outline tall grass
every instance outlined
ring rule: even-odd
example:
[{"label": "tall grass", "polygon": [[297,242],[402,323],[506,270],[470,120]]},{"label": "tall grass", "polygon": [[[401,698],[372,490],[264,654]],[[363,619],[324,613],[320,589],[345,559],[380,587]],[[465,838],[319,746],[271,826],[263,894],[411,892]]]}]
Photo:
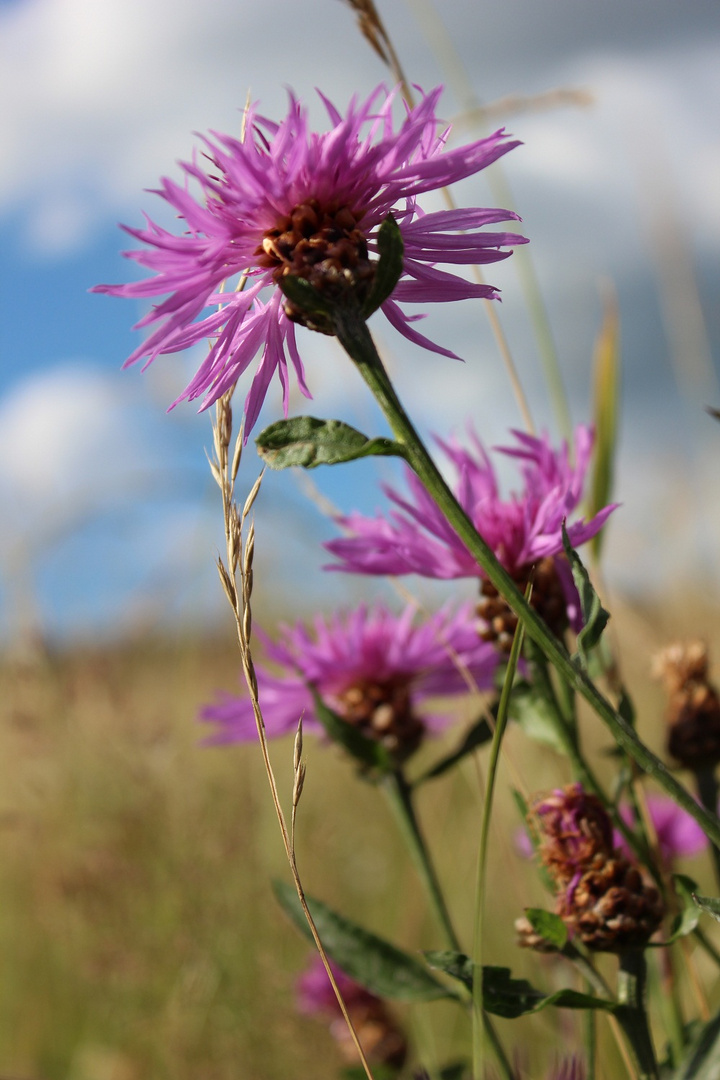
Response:
[{"label": "tall grass", "polygon": [[[336,1077],[340,1063],[332,1040],[320,1021],[295,1014],[292,987],[308,951],[273,902],[268,879],[287,876],[286,864],[256,745],[201,749],[195,710],[221,686],[233,690],[239,676],[237,652],[229,631],[219,640],[142,641],[98,649],[83,648],[22,663],[8,659],[2,664],[0,842],[0,1076],[30,1080],[134,1080],[138,1078],[286,1080],[288,1076]],[[408,949],[441,946],[383,800],[359,778],[335,748],[307,739],[308,774],[299,813],[297,854],[307,890]],[[561,783],[563,766],[552,752],[536,748],[510,726],[490,838],[485,959],[530,974],[537,960],[513,946],[513,920],[528,905],[547,903],[533,868],[514,853],[514,835],[519,821],[508,789],[519,780],[533,790]],[[437,781],[424,790],[419,808],[464,940],[471,940],[473,883],[481,797],[475,765],[468,761],[454,784]],[[648,678],[649,653],[685,628],[719,646],[711,607],[665,602],[645,610],[615,605],[618,656],[645,718],[657,717],[657,729],[642,732],[651,745],[662,745],[661,692]],[[469,1030],[447,1005],[402,1014],[419,1047],[442,1060],[468,1050]],[[508,1045],[542,1052],[573,1039],[577,1017],[559,1012],[499,1028]],[[292,783],[292,739],[271,747],[281,796],[289,806]],[[590,722],[585,735],[601,773],[608,738]],[[601,1058],[609,1080],[619,1066],[611,1042]],[[689,870],[710,888],[709,869],[696,859]],[[552,987],[554,961],[546,960],[545,980]]]}]

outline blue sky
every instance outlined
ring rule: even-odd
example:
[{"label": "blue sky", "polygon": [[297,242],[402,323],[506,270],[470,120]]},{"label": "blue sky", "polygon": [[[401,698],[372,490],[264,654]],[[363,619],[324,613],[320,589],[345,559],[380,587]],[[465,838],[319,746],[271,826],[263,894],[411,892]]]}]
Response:
[{"label": "blue sky", "polygon": [[[0,169],[0,237],[4,259],[0,407],[0,502],[5,526],[0,544],[0,581],[5,635],[33,626],[54,636],[111,633],[169,619],[174,624],[225,619],[212,561],[219,541],[218,511],[204,458],[210,422],[187,407],[165,412],[199,358],[162,358],[146,373],[119,370],[137,338],[129,328],[142,312],[131,303],[88,294],[95,282],[126,280],[133,269],[117,254],[125,242],[115,223],[140,224],[142,208],[158,213],[147,190],[192,152],[194,130],[236,130],[248,90],[270,116],[284,111],[286,85],[308,99],[317,85],[340,105],[387,77],[381,63],[358,36],[349,7],[336,0],[300,6],[293,0],[215,0],[211,8],[197,0],[12,0],[0,4],[0,81],[5,102]],[[600,318],[602,281],[614,281],[622,315],[625,395],[618,494],[624,504],[610,528],[607,571],[611,582],[624,589],[697,573],[716,581],[720,568],[719,428],[703,413],[703,404],[720,404],[717,367],[720,326],[720,13],[716,0],[613,0],[590,6],[571,0],[510,0],[443,4],[443,27],[428,0],[391,0],[380,6],[410,79],[426,87],[445,82],[447,118],[462,115],[472,95],[484,102],[571,86],[589,92],[595,103],[517,112],[507,104],[496,114],[525,144],[502,162],[547,304],[576,422],[588,417],[591,351]],[[432,313],[427,330],[466,358],[466,365],[419,354],[378,325],[379,340],[398,384],[424,430],[461,430],[469,413],[487,444],[507,441],[507,430],[521,421],[482,310],[469,303]],[[296,612],[313,597],[325,606],[367,593],[369,585],[322,574],[319,541],[334,531],[293,476],[268,476],[258,510],[259,592],[278,611]],[[383,424],[332,343],[306,334],[303,344],[316,415],[336,415],[378,433]],[[493,268],[492,281],[504,290],[501,317],[538,425],[552,426],[552,416],[512,259]],[[377,481],[393,470],[383,462],[311,474],[324,493],[344,508],[382,506]],[[498,201],[484,176],[462,186],[459,199],[485,206]],[[259,464],[249,446],[242,481],[251,485]],[[268,397],[264,420],[280,415],[279,392]],[[459,117],[456,138],[470,138],[478,131]]]}]

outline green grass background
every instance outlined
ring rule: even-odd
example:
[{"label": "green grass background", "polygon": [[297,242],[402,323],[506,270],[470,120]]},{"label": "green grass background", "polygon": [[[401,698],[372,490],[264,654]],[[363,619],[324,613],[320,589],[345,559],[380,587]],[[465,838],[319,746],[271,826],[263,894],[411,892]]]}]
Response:
[{"label": "green grass background", "polygon": [[[5,657],[0,674],[0,1077],[15,1080],[276,1080],[337,1077],[340,1060],[323,1021],[298,1015],[293,1007],[294,980],[309,958],[308,948],[274,903],[269,879],[288,875],[257,745],[202,749],[196,710],[220,688],[233,689],[240,672],[230,629],[222,640],[145,640],[94,649]],[[306,890],[410,950],[443,946],[381,794],[359,778],[336,749],[306,738],[307,778],[298,817],[298,858]],[[578,984],[573,973],[556,962],[522,952],[514,944],[513,921],[526,905],[550,905],[532,865],[516,855],[513,837],[519,822],[509,790],[518,779],[531,792],[569,780],[564,762],[511,728],[492,827],[485,962],[508,965],[546,989]],[[422,791],[418,807],[463,940],[470,948],[483,762],[483,753]],[[650,653],[673,637],[700,633],[720,657],[715,611],[696,598],[677,597],[643,610],[626,604],[617,609],[612,630],[623,673],[638,700],[642,735],[659,752],[663,744],[662,692],[648,677]],[[507,1046],[525,1061],[530,1076],[542,1077],[553,1053],[572,1048],[582,1034],[577,1014],[550,1010],[531,1020],[497,1023]],[[455,1008],[441,1003],[397,1011],[425,1062],[443,1062],[468,1052],[469,1026]],[[608,739],[596,720],[585,717],[584,735],[595,764],[609,776]],[[287,807],[291,790],[292,740],[272,743],[275,770]],[[606,1024],[599,1023],[605,1077],[623,1075]],[[703,857],[685,867],[710,893],[715,889]],[[441,748],[433,742],[417,764],[430,761]],[[714,976],[698,960],[699,971],[712,991]],[[601,966],[612,979],[614,961],[607,957]],[[458,723],[474,716],[470,701]]]}]

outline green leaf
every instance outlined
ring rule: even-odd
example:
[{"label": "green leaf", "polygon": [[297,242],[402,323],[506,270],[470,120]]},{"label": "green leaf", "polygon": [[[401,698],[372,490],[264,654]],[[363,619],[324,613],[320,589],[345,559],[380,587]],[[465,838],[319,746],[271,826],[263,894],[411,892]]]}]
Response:
[{"label": "green leaf", "polygon": [[323,464],[334,464],[371,456],[406,456],[401,444],[385,438],[369,438],[349,425],[339,420],[324,420],[308,416],[302,416],[276,422],[264,429],[255,439],[259,456],[272,468],[278,470],[294,466],[313,468]]},{"label": "green leaf", "polygon": [[[421,1002],[455,997],[454,993],[439,982],[421,961],[335,912],[321,901],[305,897],[324,947],[329,955],[347,975],[379,997],[410,1002]],[[302,933],[312,942],[312,936],[295,889],[290,884],[274,881],[273,888],[276,897],[286,913]]]},{"label": "green leaf", "polygon": [[511,719],[518,723],[526,736],[541,744],[549,747],[562,755],[566,753],[563,741],[557,730],[557,722],[551,705],[535,686],[521,681],[513,689],[509,710]]},{"label": "green leaf", "polygon": [[[575,1009],[591,1009],[615,1012],[621,1006],[616,1002],[566,988],[550,995],[546,995],[532,986],[527,980],[513,978],[509,968],[483,966],[483,1008],[489,1013],[511,1019],[552,1006]],[[429,965],[462,982],[468,989],[472,989],[474,965],[471,959],[460,953],[435,951],[424,953]]]},{"label": "green leaf", "polygon": [[698,924],[700,916],[700,908],[696,905],[694,898],[697,888],[696,882],[688,876],[681,874],[673,874],[672,878],[675,888],[676,894],[682,905],[681,909],[676,916],[673,922],[669,939],[660,945],[666,945],[693,932]]},{"label": "green leaf", "polygon": [[509,968],[484,966],[483,971],[483,1006],[486,1011],[499,1016],[512,1019],[533,1011],[546,1000],[546,996],[531,985],[526,979],[513,979]]},{"label": "green leaf", "polygon": [[474,963],[466,954],[450,950],[430,950],[422,952],[430,968],[442,971],[447,975],[461,982],[468,989],[472,991]]},{"label": "green leaf", "polygon": [[459,762],[464,757],[492,739],[492,731],[488,722],[485,717],[481,717],[467,732],[457,748],[448,755],[440,760],[414,782],[413,786],[416,787],[427,780],[437,778]]},{"label": "green leaf", "polygon": [[586,570],[577,554],[572,547],[564,523],[562,531],[564,549],[570,565],[574,581],[579,594],[584,625],[577,637],[578,652],[573,658],[583,670],[587,672],[589,653],[597,644],[610,617],[609,613],[603,607]]},{"label": "green leaf", "polygon": [[378,233],[377,240],[379,260],[376,264],[374,281],[370,292],[362,308],[362,314],[366,319],[384,303],[394,290],[403,271],[403,257],[404,245],[400,229],[391,213],[387,215]]},{"label": "green leaf", "polygon": [[368,737],[357,727],[351,724],[327,706],[313,686],[309,686],[314,701],[315,713],[330,739],[339,744],[362,765],[385,771],[391,770],[395,764],[391,754],[380,741]]},{"label": "green leaf", "polygon": [[[616,297],[614,291],[606,298],[603,322],[595,344],[594,359],[594,426],[596,434],[594,462],[590,494],[587,509],[588,516],[592,517],[611,502],[617,446],[617,436],[621,375],[620,335]],[[594,558],[599,558],[605,532],[602,528],[590,542]]]},{"label": "green leaf", "polygon": [[320,291],[302,276],[286,274],[280,277],[278,284],[284,295],[298,308],[306,315],[320,317],[324,320],[333,320],[333,307],[324,297]]},{"label": "green leaf", "polygon": [[525,915],[536,933],[560,952],[568,941],[568,928],[559,915],[540,908],[525,908]]},{"label": "green leaf", "polygon": [[720,1011],[702,1026],[697,1036],[693,1041],[683,1062],[673,1077],[673,1080],[718,1080],[720,1076]]},{"label": "green leaf", "polygon": [[720,898],[707,897],[693,892],[692,897],[696,905],[703,911],[711,916],[715,920],[720,922]]}]

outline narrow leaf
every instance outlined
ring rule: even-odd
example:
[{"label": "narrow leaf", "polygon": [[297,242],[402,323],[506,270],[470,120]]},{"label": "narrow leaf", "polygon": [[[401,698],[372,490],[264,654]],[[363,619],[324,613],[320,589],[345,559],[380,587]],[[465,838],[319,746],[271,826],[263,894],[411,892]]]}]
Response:
[{"label": "narrow leaf", "polygon": [[404,245],[400,229],[392,214],[388,214],[378,233],[377,241],[379,260],[375,265],[375,276],[371,290],[362,308],[363,317],[367,318],[382,305],[394,290],[403,271],[403,255]]},{"label": "narrow leaf", "polygon": [[[566,988],[550,995],[546,995],[534,987],[525,979],[513,978],[509,968],[489,966],[483,966],[483,1008],[489,1013],[511,1019],[533,1012],[537,1012],[549,1006],[576,1009],[590,1009],[606,1011],[615,1011],[620,1007],[617,1002]],[[424,953],[429,965],[462,982],[468,989],[472,989],[474,965],[468,957],[460,953],[435,951]]]},{"label": "narrow leaf", "polygon": [[693,892],[692,897],[696,905],[703,911],[711,916],[715,920],[720,922],[720,898],[707,897]]},{"label": "narrow leaf", "polygon": [[[621,376],[621,365],[619,320],[615,292],[611,291],[606,295],[603,322],[595,345],[594,358],[594,398],[593,407],[596,438],[593,474],[587,516],[593,516],[611,502],[617,444],[617,435]],[[599,558],[605,530],[601,530],[591,541],[591,549],[595,560]]]},{"label": "narrow leaf", "polygon": [[599,598],[579,557],[571,545],[563,523],[562,532],[564,549],[571,567],[573,578],[579,594],[584,625],[577,638],[578,652],[574,658],[583,670],[588,671],[588,655],[598,642],[603,631],[610,617],[609,613],[603,608]]},{"label": "narrow leaf", "polygon": [[562,739],[557,732],[557,723],[551,705],[535,686],[526,682],[520,682],[514,687],[510,703],[510,718],[518,723],[526,736],[543,745],[550,747],[558,753],[564,755],[566,751]]},{"label": "narrow leaf", "polygon": [[428,964],[431,968],[442,971],[447,975],[461,982],[468,989],[472,991],[474,963],[466,954],[450,950],[427,950],[423,954]]},{"label": "narrow leaf", "polygon": [[401,444],[385,438],[369,438],[349,425],[337,420],[325,420],[307,416],[302,416],[276,422],[266,428],[255,439],[259,456],[272,468],[278,470],[294,466],[313,468],[323,464],[334,464],[371,456],[405,456]]},{"label": "narrow leaf", "polygon": [[702,1027],[690,1046],[689,1051],[683,1063],[674,1075],[672,1080],[717,1080],[720,1075],[720,1011],[706,1023]]},{"label": "narrow leaf", "polygon": [[669,944],[677,939],[693,932],[697,926],[700,918],[700,909],[694,901],[697,885],[691,877],[681,874],[673,874],[672,877],[675,888],[676,894],[682,905],[681,909],[674,919],[669,939],[661,945]]},{"label": "narrow leaf", "polygon": [[[376,995],[385,998],[410,1002],[420,1002],[454,997],[453,993],[436,979],[421,961],[335,912],[321,901],[305,897],[319,934],[327,953],[347,975]],[[287,883],[275,881],[272,888],[283,909],[302,933],[312,941],[312,936],[295,889]]]},{"label": "narrow leaf", "polygon": [[568,939],[568,932],[567,927],[559,915],[540,908],[525,908],[525,915],[536,933],[542,937],[544,941],[553,946],[559,951],[563,949]]}]

